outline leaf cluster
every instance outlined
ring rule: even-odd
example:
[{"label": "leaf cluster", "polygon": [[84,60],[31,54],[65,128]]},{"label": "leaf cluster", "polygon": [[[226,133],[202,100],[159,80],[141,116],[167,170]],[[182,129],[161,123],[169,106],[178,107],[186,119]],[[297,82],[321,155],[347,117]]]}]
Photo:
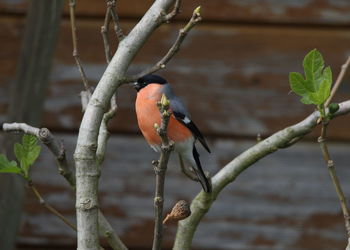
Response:
[{"label": "leaf cluster", "polygon": [[303,61],[303,65],[305,77],[301,74],[297,72],[291,72],[289,75],[289,81],[292,91],[302,97],[301,102],[305,104],[313,104],[319,107],[323,105],[330,95],[330,93],[332,82],[332,74],[330,66],[325,67],[323,58],[321,54],[318,50],[314,49],[305,56]]},{"label": "leaf cluster", "polygon": [[41,149],[40,145],[39,145],[36,137],[32,135],[25,134],[22,138],[22,143],[15,143],[14,148],[14,152],[18,163],[15,161],[9,161],[6,155],[0,154],[0,173],[13,173],[22,175],[25,179],[29,179],[29,170],[39,156]]}]

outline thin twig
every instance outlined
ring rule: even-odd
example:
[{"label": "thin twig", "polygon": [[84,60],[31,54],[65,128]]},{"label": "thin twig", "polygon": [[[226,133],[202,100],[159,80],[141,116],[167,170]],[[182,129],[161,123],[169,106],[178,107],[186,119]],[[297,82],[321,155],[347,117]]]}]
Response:
[{"label": "thin twig", "polygon": [[174,43],[165,56],[159,61],[156,64],[149,68],[134,76],[128,77],[127,77],[125,81],[126,83],[133,82],[134,82],[139,78],[145,75],[153,73],[161,69],[165,69],[166,65],[176,53],[179,50],[182,43],[185,38],[190,30],[199,22],[201,21],[200,11],[200,7],[197,7],[194,11],[192,16],[190,20],[186,25],[184,28],[180,29],[178,36]]},{"label": "thin twig", "polygon": [[330,97],[329,97],[325,103],[325,107],[329,107],[328,106],[335,95],[344,77],[348,67],[350,63],[350,56],[349,56],[346,61],[341,67],[341,70],[333,87],[331,91]]},{"label": "thin twig", "polygon": [[195,173],[189,169],[187,168],[186,167],[184,162],[180,154],[178,154],[180,166],[183,173],[192,180],[198,182],[199,182],[199,180]]},{"label": "thin twig", "polygon": [[111,57],[109,41],[108,35],[109,25],[111,18],[111,14],[110,16],[111,10],[111,6],[109,3],[109,1],[107,1],[107,5],[105,17],[103,26],[101,28],[101,33],[103,40],[105,51],[105,53],[107,64],[109,64]]},{"label": "thin twig", "polygon": [[324,160],[326,164],[334,186],[338,197],[339,199],[344,218],[345,222],[346,231],[347,231],[348,238],[350,238],[350,221],[349,210],[346,203],[346,199],[344,194],[339,180],[336,173],[335,165],[332,159],[331,158],[326,141],[327,134],[328,120],[324,119],[322,121],[322,125],[321,134],[319,138],[318,137],[318,141],[320,145],[323,157]]},{"label": "thin twig", "polygon": [[[97,161],[100,167],[104,159],[107,142],[109,134],[107,128],[108,123],[110,119],[112,119],[115,115],[117,110],[116,97],[116,93],[114,93],[111,99],[110,103],[110,107],[109,111],[104,114],[100,127],[99,131],[98,142],[98,146],[96,151],[96,155]],[[115,4],[115,0],[107,0],[107,7],[104,21],[104,25],[101,28],[101,32],[103,39],[105,51],[106,61],[108,65],[111,59],[110,48],[108,36],[109,26],[111,20],[112,10],[114,10]]]},{"label": "thin twig", "polygon": [[[35,195],[38,199],[40,204],[42,205],[59,218],[67,225],[75,231],[77,231],[77,227],[66,218],[59,212],[56,209],[46,202],[38,190],[34,185],[32,181],[33,180],[28,180],[28,185],[31,189]],[[104,250],[105,249],[101,246],[100,245],[100,250]]]},{"label": "thin twig", "polygon": [[92,92],[92,90],[88,82],[84,69],[83,69],[79,54],[77,40],[78,40],[76,32],[75,10],[76,2],[75,0],[74,0],[70,0],[69,4],[70,16],[71,29],[72,33],[73,52],[73,56],[78,67],[85,89],[85,93],[81,93],[82,103],[83,109],[84,111],[86,106],[85,103],[87,103],[91,96]]},{"label": "thin twig", "polygon": [[50,205],[51,204],[46,203],[44,199],[36,188],[31,180],[28,180],[28,185],[31,189],[35,195],[38,199],[41,205],[42,205],[59,218],[66,224],[75,231],[77,231],[77,229],[75,225],[66,219],[63,215]]},{"label": "thin twig", "polygon": [[173,10],[168,14],[165,17],[165,21],[168,22],[176,16],[180,11],[181,4],[182,0],[176,0]]},{"label": "thin twig", "polygon": [[125,36],[119,22],[119,18],[117,14],[115,9],[116,3],[116,1],[114,0],[107,0],[108,2],[106,3],[111,5],[110,11],[111,11],[110,13],[112,17],[114,24],[114,29],[117,37],[119,41],[122,41],[125,37]]},{"label": "thin twig", "polygon": [[156,175],[156,186],[154,202],[155,212],[155,223],[153,244],[152,249],[157,250],[161,249],[163,225],[162,223],[163,219],[164,188],[165,175],[169,158],[174,146],[173,142],[168,139],[167,133],[167,129],[171,113],[169,109],[169,102],[164,93],[161,100],[157,105],[161,115],[161,126],[155,124],[155,127],[159,136],[160,136],[162,141],[161,146],[161,154],[159,160],[153,162],[154,168]]},{"label": "thin twig", "polygon": [[111,102],[111,107],[109,111],[104,114],[100,127],[99,131],[98,142],[98,146],[96,151],[96,155],[97,161],[100,166],[104,160],[106,150],[107,140],[108,142],[109,133],[107,127],[109,120],[113,118],[117,112],[116,95],[115,93],[112,97]]},{"label": "thin twig", "polygon": [[[62,141],[60,144],[53,136],[48,129],[44,128],[39,129],[28,125],[24,123],[4,123],[2,129],[6,132],[14,132],[18,133],[21,132],[34,135],[46,146],[57,159],[57,164],[59,169],[59,173],[63,176],[74,190],[76,181],[75,176],[72,172],[67,160],[64,147]],[[127,248],[120,239],[100,210],[99,211],[98,215],[99,217],[99,227],[100,235],[106,237],[107,241],[111,247],[115,250],[127,250]]]}]

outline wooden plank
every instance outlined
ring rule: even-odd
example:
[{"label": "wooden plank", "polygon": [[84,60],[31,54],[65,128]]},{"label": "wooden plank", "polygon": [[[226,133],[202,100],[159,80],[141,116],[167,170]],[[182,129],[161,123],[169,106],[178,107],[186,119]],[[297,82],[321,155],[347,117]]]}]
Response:
[{"label": "wooden plank", "polygon": [[[198,249],[259,249],[264,247],[270,249],[343,249],[346,243],[346,235],[343,220],[337,198],[320,153],[318,143],[299,143],[292,147],[278,152],[258,162],[241,175],[220,194],[214,205],[202,222],[194,238],[194,247]],[[100,206],[119,234],[130,248],[142,247],[146,249],[150,247],[153,224],[153,201],[154,175],[150,160],[158,158],[141,137],[129,136],[111,136],[100,182]],[[33,195],[28,191],[19,243],[35,245],[44,244],[52,246],[59,245],[75,245],[75,233],[58,219],[41,207]],[[54,160],[45,148],[37,165],[33,168],[32,179],[47,201],[73,221],[75,216],[74,205],[74,195],[65,182],[57,173]],[[255,141],[237,140],[210,140],[212,154],[200,151],[204,168],[214,174],[227,162],[255,143]],[[176,157],[172,157],[167,171],[165,210],[169,211],[174,203],[180,199],[191,200],[200,189],[200,185],[186,178],[180,171]],[[349,157],[347,144],[329,144],[345,191],[350,189],[350,172],[348,168]],[[76,136],[57,134],[58,138],[63,138],[69,157],[74,150]],[[175,225],[169,225],[165,231],[165,247],[171,247],[175,231]]]},{"label": "wooden plank", "polygon": [[[327,65],[331,65],[335,77],[338,73],[341,65],[345,60],[349,52],[350,36],[348,30],[336,29],[292,28],[201,25],[194,29],[184,43],[181,50],[161,74],[171,82],[175,91],[189,107],[194,120],[205,134],[211,136],[249,136],[254,137],[258,134],[270,134],[302,119],[312,111],[314,107],[301,105],[297,96],[289,94],[288,73],[292,71],[302,71],[301,64],[304,55],[313,48],[317,48],[323,53]],[[78,71],[71,55],[71,43],[69,23],[64,21],[62,28],[51,79],[52,83],[46,105],[44,125],[57,130],[77,130],[82,116],[78,95],[82,87]],[[80,54],[90,81],[97,84],[106,66],[99,30],[101,23],[96,20],[79,22]],[[135,60],[130,72],[138,72],[161,58],[174,41],[180,25],[173,25],[160,28],[152,37]],[[111,122],[111,132],[138,133],[134,110],[135,91],[126,85],[120,88],[118,117]],[[20,22],[16,20],[11,23],[7,18],[1,28],[5,30],[3,42],[8,48],[1,60],[0,65],[8,65],[1,75],[4,83],[11,80],[15,61],[10,52],[15,52],[21,28],[14,34],[10,32],[15,27],[20,27]],[[330,136],[334,139],[350,139],[348,128],[350,117],[342,117],[331,123]],[[350,98],[349,89],[350,74],[347,75],[336,99],[340,101]],[[0,110],[6,110],[6,85],[1,85]],[[132,27],[132,23],[122,23],[127,30]],[[5,119],[2,112],[1,121]]]},{"label": "wooden plank", "polygon": [[[203,16],[206,21],[215,21],[253,23],[272,23],[279,24],[283,23],[296,24],[314,24],[337,25],[350,25],[350,19],[349,14],[350,8],[350,2],[345,0],[309,0],[295,1],[285,0],[275,1],[267,0],[257,1],[227,0],[215,1],[198,0],[194,1],[183,1],[183,10],[178,19],[187,20],[191,15],[194,8],[201,5]],[[128,0],[126,1],[118,1],[118,12],[121,18],[140,18],[152,3],[154,1],[148,0]],[[102,17],[105,13],[105,1],[85,0],[82,2],[78,1],[77,8],[77,14],[84,16],[97,16]],[[3,13],[23,13],[26,8],[28,0],[18,0],[14,1],[9,0],[0,2],[0,8]],[[68,14],[68,1],[65,10],[65,14]]]}]

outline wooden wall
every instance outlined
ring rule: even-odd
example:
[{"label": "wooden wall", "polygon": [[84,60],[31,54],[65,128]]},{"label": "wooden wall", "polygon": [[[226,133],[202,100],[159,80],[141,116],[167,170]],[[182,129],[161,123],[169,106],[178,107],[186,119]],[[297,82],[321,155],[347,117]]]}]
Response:
[{"label": "wooden wall", "polygon": [[[202,5],[203,22],[196,26],[186,39],[180,51],[164,71],[159,73],[171,82],[176,93],[181,96],[189,108],[194,120],[209,139],[213,152],[210,156],[202,152],[203,165],[214,174],[227,162],[254,143],[258,133],[265,136],[300,120],[312,111],[312,107],[302,106],[295,95],[289,93],[288,72],[302,70],[301,64],[305,53],[314,48],[319,49],[336,76],[350,52],[350,2],[346,0],[249,1],[237,0],[206,1],[202,0],[185,1],[183,11],[175,21],[158,29],[135,59],[130,72],[138,72],[161,58],[176,38],[178,30],[184,25],[197,5]],[[345,244],[345,232],[338,203],[316,142],[317,131],[297,145],[277,153],[255,164],[226,189],[205,218],[196,235],[193,245],[198,249],[343,249]],[[111,123],[110,130],[112,134],[101,180],[101,206],[127,244],[132,247],[148,249],[151,245],[152,219],[152,198],[154,178],[150,161],[157,157],[147,146],[138,131],[133,107],[135,96],[134,90],[124,85],[119,91],[117,116]],[[47,97],[43,124],[64,140],[71,154],[74,150],[76,135],[82,115],[78,94],[83,86],[73,59],[67,7],[64,14]],[[25,14],[28,3],[24,0],[1,0],[0,8],[0,122],[6,121],[6,115],[9,85],[14,78],[16,64],[25,23]],[[85,0],[78,2],[77,10],[80,54],[90,82],[97,83],[106,67],[100,30],[103,20],[105,9],[104,1]],[[22,228],[18,240],[19,247],[73,247],[75,242],[74,233],[39,205],[32,195],[28,192]],[[72,193],[54,168],[54,162],[49,154],[43,154],[34,172],[33,178],[50,202],[69,217],[74,220],[74,199]],[[344,184],[346,193],[350,193],[348,180],[350,173],[346,168],[349,161],[349,127],[350,117],[342,117],[333,122],[330,128],[331,149]],[[168,175],[166,209],[170,208],[178,199],[191,199],[199,189],[199,185],[188,180],[180,173],[174,158]],[[122,27],[126,32],[131,29],[153,1],[120,0],[118,6]],[[347,74],[336,98],[339,102],[350,97],[350,75]],[[165,247],[170,247],[175,229],[174,225],[166,229]]]}]

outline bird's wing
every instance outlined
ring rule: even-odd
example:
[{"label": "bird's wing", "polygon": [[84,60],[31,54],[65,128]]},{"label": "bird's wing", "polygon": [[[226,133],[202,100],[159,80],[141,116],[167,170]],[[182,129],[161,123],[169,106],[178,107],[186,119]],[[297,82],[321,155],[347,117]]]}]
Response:
[{"label": "bird's wing", "polygon": [[188,112],[180,99],[174,96],[174,97],[170,99],[170,107],[173,112],[174,117],[181,123],[187,127],[192,133],[200,142],[203,146],[209,153],[211,152],[208,146],[204,137],[198,128],[195,124],[190,118]]},{"label": "bird's wing", "polygon": [[187,127],[192,133],[200,142],[203,146],[209,153],[211,152],[206,142],[204,137],[199,130],[192,120],[182,113],[181,112],[177,112],[173,110],[173,114],[176,119],[181,123]]}]

